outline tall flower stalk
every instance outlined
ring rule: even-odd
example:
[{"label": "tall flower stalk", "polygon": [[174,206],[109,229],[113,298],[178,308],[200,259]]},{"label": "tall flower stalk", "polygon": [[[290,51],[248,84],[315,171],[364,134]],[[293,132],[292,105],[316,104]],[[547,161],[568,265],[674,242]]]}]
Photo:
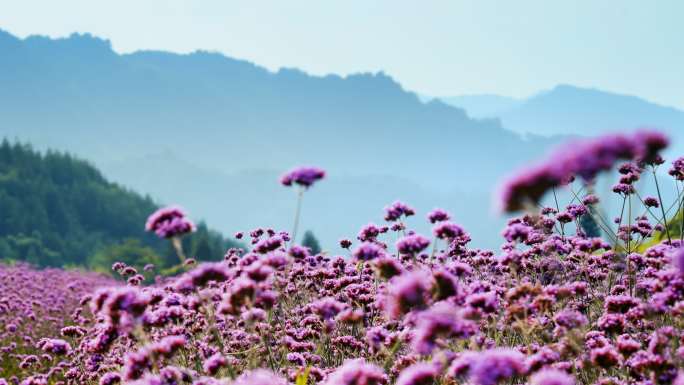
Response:
[{"label": "tall flower stalk", "polygon": [[182,245],[182,237],[191,232],[195,231],[196,227],[194,223],[188,219],[184,210],[177,206],[167,206],[159,209],[148,217],[145,227],[146,231],[151,231],[161,238],[170,240],[175,252],[181,263],[185,263],[186,259]]},{"label": "tall flower stalk", "polygon": [[[661,210],[663,223],[669,244],[672,242],[667,218],[665,212],[664,205],[659,185],[655,166],[652,167],[652,172],[657,192],[659,202]],[[680,231],[681,233],[681,228]]]},{"label": "tall flower stalk", "polygon": [[324,178],[326,174],[324,170],[316,167],[298,167],[288,172],[281,177],[280,181],[282,185],[290,187],[291,186],[296,185],[298,189],[297,194],[297,199],[294,220],[293,228],[291,236],[292,243],[295,243],[300,219],[303,198],[304,192],[316,182]]},{"label": "tall flower stalk", "polygon": [[297,193],[297,199],[295,213],[293,226],[291,240],[295,242],[298,230],[299,222],[301,214],[301,210],[304,192],[306,190],[302,187],[299,187]]}]

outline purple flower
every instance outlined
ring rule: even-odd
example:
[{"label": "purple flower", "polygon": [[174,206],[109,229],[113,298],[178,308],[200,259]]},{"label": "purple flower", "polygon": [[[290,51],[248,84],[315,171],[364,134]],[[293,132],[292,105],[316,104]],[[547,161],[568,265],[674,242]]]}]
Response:
[{"label": "purple flower", "polygon": [[310,252],[309,248],[302,246],[298,245],[294,245],[289,248],[288,254],[295,259],[300,259],[298,260],[304,259],[310,255]]},{"label": "purple flower", "polygon": [[364,261],[369,261],[381,257],[385,255],[385,251],[382,247],[375,243],[369,242],[364,242],[355,249],[352,254],[357,260]]},{"label": "purple flower", "polygon": [[146,231],[150,231],[155,232],[160,238],[170,238],[186,234],[195,230],[195,226],[193,222],[186,218],[185,212],[178,206],[170,206],[168,207],[160,208],[148,217],[145,227]]},{"label": "purple flower", "polygon": [[657,198],[653,197],[648,197],[644,198],[644,205],[648,207],[652,207],[657,208],[660,206],[659,201]]},{"label": "purple flower", "polygon": [[590,351],[590,360],[594,365],[599,366],[604,368],[608,368],[617,365],[620,361],[620,356],[618,352],[610,345],[595,348]]},{"label": "purple flower", "polygon": [[522,171],[505,182],[501,191],[501,208],[505,211],[510,212],[520,210],[526,207],[533,207],[549,189],[562,185],[576,175],[587,181],[592,181],[599,172],[608,170],[619,160],[636,160],[648,163],[656,161],[658,153],[668,145],[668,139],[659,133],[650,131],[640,131],[631,135],[621,134],[607,135],[599,138],[576,141],[565,146],[552,153],[545,162]]},{"label": "purple flower", "polygon": [[435,292],[434,296],[436,300],[444,300],[450,297],[454,296],[458,294],[458,283],[456,277],[449,272],[445,269],[440,269],[433,273],[433,277],[435,282]]},{"label": "purple flower", "polygon": [[680,370],[677,376],[673,382],[672,385],[684,385],[684,371]]},{"label": "purple flower", "polygon": [[486,313],[492,313],[496,311],[498,307],[498,299],[496,293],[489,291],[491,292],[474,293],[468,296],[466,300],[466,303],[473,308],[478,309]]},{"label": "purple flower", "polygon": [[257,369],[247,372],[246,372],[239,376],[231,385],[287,385],[287,381],[281,377],[268,370],[264,369]]},{"label": "purple flower", "polygon": [[203,369],[207,374],[213,375],[217,373],[220,368],[227,366],[227,360],[221,353],[217,353],[207,358],[203,365]]},{"label": "purple flower", "polygon": [[567,212],[569,212],[574,219],[578,218],[587,213],[587,209],[584,205],[578,204],[572,204],[567,206]]},{"label": "purple flower", "polygon": [[681,158],[678,158],[672,162],[672,166],[668,172],[668,173],[674,177],[679,181],[684,181],[684,157],[679,157]]},{"label": "purple flower", "polygon": [[372,352],[376,352],[388,342],[390,335],[388,331],[385,328],[378,326],[367,329],[365,337],[366,341],[370,347]]},{"label": "purple flower", "polygon": [[376,268],[380,277],[387,279],[390,279],[394,277],[403,273],[404,269],[400,262],[396,259],[389,256],[385,255],[381,257],[374,260],[374,265]]},{"label": "purple flower", "polygon": [[575,310],[565,309],[555,314],[554,321],[557,325],[567,329],[572,329],[580,327],[586,325],[588,322],[587,318],[583,314]]},{"label": "purple flower", "polygon": [[363,227],[360,231],[357,237],[360,241],[373,241],[381,233],[381,229],[376,224],[370,223]]},{"label": "purple flower", "polygon": [[532,376],[530,381],[530,385],[575,385],[575,381],[574,378],[565,372],[559,370],[551,369],[543,369]]},{"label": "purple flower", "polygon": [[515,350],[504,348],[497,348],[484,351],[476,355],[470,367],[469,375],[474,384],[479,385],[494,385],[501,381],[507,380],[525,374],[526,370],[523,354]]},{"label": "purple flower", "polygon": [[341,239],[339,242],[341,248],[345,249],[349,249],[351,246],[352,245],[352,241],[348,239]]},{"label": "purple flower", "polygon": [[418,254],[429,246],[430,240],[425,237],[418,234],[409,235],[398,240],[396,245],[397,249],[400,254]]},{"label": "purple flower", "polygon": [[606,297],[604,301],[604,307],[607,313],[627,313],[630,309],[639,305],[640,301],[633,297],[625,295],[612,295]]},{"label": "purple flower", "polygon": [[224,263],[204,263],[180,277],[176,282],[175,287],[178,290],[184,290],[191,291],[204,286],[211,281],[218,282],[223,282],[229,279],[231,275],[230,270]]},{"label": "purple flower", "polygon": [[451,218],[448,212],[444,210],[440,209],[435,209],[429,213],[427,217],[430,223],[435,224],[435,223],[449,220]]},{"label": "purple flower", "polygon": [[617,341],[617,347],[620,353],[627,355],[627,356],[641,349],[642,344],[627,334],[618,336]]},{"label": "purple flower", "polygon": [[284,241],[281,236],[275,235],[276,236],[269,237],[257,242],[253,250],[258,253],[263,254],[279,249],[280,247],[284,245]]},{"label": "purple flower", "polygon": [[339,313],[343,310],[349,306],[347,305],[334,299],[334,298],[327,297],[318,300],[312,303],[312,306],[314,310],[319,316],[325,320],[332,319]]},{"label": "purple flower", "polygon": [[380,385],[386,383],[387,377],[381,368],[375,365],[368,363],[363,359],[347,360],[343,365],[339,367],[332,373],[329,376],[323,385]]},{"label": "purple flower", "polygon": [[505,239],[509,242],[517,241],[522,242],[526,242],[533,229],[528,225],[521,223],[513,223],[505,228],[502,234]]},{"label": "purple flower", "polygon": [[395,202],[385,208],[385,215],[384,220],[391,222],[395,221],[399,219],[403,216],[406,217],[414,215],[415,211],[410,207],[404,203],[399,201],[395,201]]},{"label": "purple flower", "polygon": [[465,233],[464,229],[460,226],[456,224],[449,222],[443,221],[434,226],[433,230],[433,234],[438,238],[447,240],[463,236]]},{"label": "purple flower", "polygon": [[561,223],[565,224],[570,222],[574,219],[573,218],[572,214],[566,211],[562,212],[561,212],[556,215],[556,220]]},{"label": "purple flower", "polygon": [[386,308],[391,318],[395,318],[413,309],[420,309],[426,306],[430,288],[432,285],[431,277],[423,271],[415,271],[405,273],[393,279],[388,290]]},{"label": "purple flower", "polygon": [[582,203],[586,206],[594,205],[599,203],[599,199],[596,195],[592,194],[588,194],[583,198]]},{"label": "purple flower", "polygon": [[402,371],[397,379],[395,385],[429,385],[434,383],[438,375],[438,373],[434,365],[425,362],[421,362],[412,365]]},{"label": "purple flower", "polygon": [[286,186],[291,186],[295,184],[299,185],[305,188],[311,187],[315,182],[324,178],[326,174],[324,170],[316,167],[298,167],[288,172],[280,178],[280,183]]},{"label": "purple flower", "polygon": [[635,191],[634,186],[633,186],[629,184],[622,183],[618,183],[612,187],[612,191],[617,194],[624,195],[629,195],[634,193]]},{"label": "purple flower", "polygon": [[121,375],[118,373],[112,372],[108,372],[102,376],[99,382],[99,385],[112,385],[121,382]]},{"label": "purple flower", "polygon": [[44,351],[52,353],[58,355],[63,355],[68,353],[71,351],[71,347],[68,342],[61,339],[44,339],[39,342],[38,347]]},{"label": "purple flower", "polygon": [[150,302],[150,297],[138,289],[130,287],[103,289],[98,291],[95,296],[95,300],[91,302],[91,306],[93,313],[100,313],[106,317],[111,325],[118,326],[122,317],[131,317],[136,319],[142,315]]},{"label": "purple flower", "polygon": [[435,347],[437,338],[467,338],[476,333],[478,329],[476,324],[472,321],[464,319],[461,315],[459,311],[455,306],[445,302],[441,302],[434,305],[430,308],[418,314],[416,324],[415,332],[411,341],[413,350],[419,354],[426,355],[431,354]]},{"label": "purple flower", "polygon": [[672,254],[672,259],[673,265],[677,268],[681,275],[684,275],[684,247],[680,247],[679,249],[675,250]]}]

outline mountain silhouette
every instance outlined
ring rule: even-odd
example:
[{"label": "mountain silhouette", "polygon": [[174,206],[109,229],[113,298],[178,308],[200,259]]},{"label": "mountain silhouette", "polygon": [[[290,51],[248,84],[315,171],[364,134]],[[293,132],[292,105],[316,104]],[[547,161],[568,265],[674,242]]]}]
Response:
[{"label": "mountain silhouette", "polygon": [[482,245],[496,245],[498,236],[491,229],[502,221],[489,213],[491,194],[501,177],[515,167],[537,157],[559,139],[517,134],[502,127],[497,119],[471,119],[465,111],[436,100],[424,103],[385,73],[312,76],[296,69],[267,70],[251,63],[208,51],[185,54],[152,51],[118,54],[108,41],[86,34],[57,39],[35,36],[20,39],[0,30],[0,136],[29,141],[37,147],[67,150],[95,162],[109,178],[166,202],[182,204],[213,227],[230,233],[251,226],[289,227],[294,209],[294,194],[277,184],[277,176],[294,165],[313,164],[327,169],[330,177],[306,196],[304,226],[315,231],[326,249],[338,238],[352,235],[374,216],[381,221],[383,206],[398,198],[421,207],[421,222],[427,210],[441,203],[455,213],[455,220],[472,229],[474,239]]},{"label": "mountain silhouette", "polygon": [[466,110],[470,116],[492,118],[499,118],[503,126],[519,133],[529,133],[548,136],[563,134],[590,136],[600,133],[630,130],[645,126],[659,129],[669,134],[673,139],[674,145],[684,150],[684,111],[650,102],[639,97],[614,93],[591,88],[583,88],[570,85],[559,85],[550,90],[544,91],[523,100],[514,99],[493,95],[473,95],[441,98],[444,102]]}]

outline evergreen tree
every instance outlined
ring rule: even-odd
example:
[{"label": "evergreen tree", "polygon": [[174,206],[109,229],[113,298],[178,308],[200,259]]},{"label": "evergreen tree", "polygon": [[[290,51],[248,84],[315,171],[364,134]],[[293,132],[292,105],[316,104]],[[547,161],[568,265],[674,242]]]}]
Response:
[{"label": "evergreen tree", "polygon": [[312,255],[319,254],[321,251],[320,243],[314,235],[312,231],[307,230],[303,235],[302,246],[309,248]]},{"label": "evergreen tree", "polygon": [[[148,216],[159,207],[149,196],[142,196],[106,180],[95,167],[68,154],[52,151],[42,154],[32,149],[30,145],[10,142],[5,139],[0,143],[0,259],[10,259],[23,260],[41,266],[77,266],[98,267],[109,270],[113,250],[130,252],[140,257],[151,258],[150,251],[159,257],[158,263],[169,266],[177,264],[177,257],[166,241],[144,231],[144,224]],[[221,259],[227,248],[237,246],[201,223],[196,233],[185,237],[186,251],[191,255],[214,260]],[[129,258],[122,254],[120,259]]]},{"label": "evergreen tree", "polygon": [[602,233],[600,228],[593,215],[589,214],[585,214],[580,217],[579,223],[581,228],[587,237],[601,237]]}]

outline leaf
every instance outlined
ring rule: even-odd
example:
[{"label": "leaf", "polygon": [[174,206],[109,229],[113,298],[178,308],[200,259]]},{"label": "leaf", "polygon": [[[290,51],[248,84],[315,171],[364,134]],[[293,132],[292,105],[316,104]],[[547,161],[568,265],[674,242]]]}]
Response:
[{"label": "leaf", "polygon": [[307,366],[304,372],[299,374],[296,379],[295,385],[305,385],[308,383],[308,379],[311,367],[312,366]]}]

